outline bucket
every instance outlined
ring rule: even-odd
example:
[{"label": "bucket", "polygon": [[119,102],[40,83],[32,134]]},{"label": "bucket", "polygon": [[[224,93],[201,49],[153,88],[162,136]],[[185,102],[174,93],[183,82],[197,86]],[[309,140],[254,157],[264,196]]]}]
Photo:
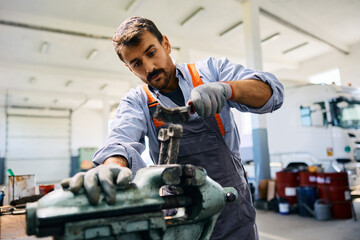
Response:
[{"label": "bucket", "polygon": [[331,211],[333,219],[345,219],[352,218],[352,210],[350,190],[349,189],[348,176],[346,172],[342,172],[338,173],[318,173],[317,178],[317,183],[319,194],[319,198],[326,199],[330,200],[331,206]]},{"label": "bucket", "polygon": [[324,199],[317,199],[314,205],[314,210],[316,219],[322,221],[327,220],[331,218],[331,208],[329,203]]},{"label": "bucket", "polygon": [[55,187],[54,184],[47,184],[45,185],[39,185],[39,193],[42,195],[48,194],[49,192],[53,191]]},{"label": "bucket", "polygon": [[297,187],[297,194],[298,208],[298,212],[300,216],[311,217],[313,216],[313,213],[306,208],[308,207],[312,210],[314,210],[314,205],[317,199],[317,191],[316,187]]},{"label": "bucket", "polygon": [[288,202],[279,202],[279,213],[283,215],[288,215],[290,211],[290,206]]},{"label": "bucket", "polygon": [[9,176],[8,179],[8,201],[9,203],[14,200],[16,200],[23,197],[35,195],[35,192],[36,182],[34,173],[29,175],[21,175]]},{"label": "bucket", "polygon": [[296,204],[297,202],[296,189],[298,185],[298,176],[296,172],[277,172],[276,175],[276,192],[279,197],[282,198],[286,199],[287,202],[291,205]]}]

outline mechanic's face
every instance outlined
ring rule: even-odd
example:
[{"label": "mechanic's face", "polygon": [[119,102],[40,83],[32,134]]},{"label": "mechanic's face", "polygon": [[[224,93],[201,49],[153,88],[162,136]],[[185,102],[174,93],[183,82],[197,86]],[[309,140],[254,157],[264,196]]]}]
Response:
[{"label": "mechanic's face", "polygon": [[137,46],[124,46],[120,51],[120,52],[127,67],[138,77],[145,83],[163,92],[169,92],[177,89],[178,83],[175,78],[175,67],[170,56],[171,48],[170,44],[166,36],[163,36],[161,44],[154,35],[147,31],[141,36],[141,43]]}]

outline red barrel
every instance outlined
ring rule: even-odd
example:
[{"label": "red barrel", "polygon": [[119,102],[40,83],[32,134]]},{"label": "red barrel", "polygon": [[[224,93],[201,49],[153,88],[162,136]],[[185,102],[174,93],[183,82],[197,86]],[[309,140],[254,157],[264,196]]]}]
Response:
[{"label": "red barrel", "polygon": [[276,175],[276,192],[279,197],[286,199],[289,203],[290,205],[298,203],[297,202],[297,198],[296,189],[298,185],[298,174],[293,172],[277,172]]},{"label": "red barrel", "polygon": [[352,210],[350,190],[349,189],[348,176],[346,172],[342,172],[338,173],[317,173],[317,185],[319,194],[319,198],[324,199],[328,199],[331,203],[331,207],[332,217],[336,219],[345,219],[352,218]]},{"label": "red barrel", "polygon": [[316,187],[317,181],[317,177],[316,172],[300,171],[299,174],[299,185],[302,187]]}]

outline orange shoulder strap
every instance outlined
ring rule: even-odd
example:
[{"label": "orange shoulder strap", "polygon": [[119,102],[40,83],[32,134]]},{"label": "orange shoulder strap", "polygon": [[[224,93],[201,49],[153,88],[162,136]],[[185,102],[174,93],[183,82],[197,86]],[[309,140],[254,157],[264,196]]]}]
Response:
[{"label": "orange shoulder strap", "polygon": [[194,63],[192,64],[188,64],[188,68],[190,72],[190,74],[192,78],[193,86],[196,87],[203,84],[203,83],[197,71]]},{"label": "orange shoulder strap", "polygon": [[[196,67],[194,63],[193,64],[189,64],[187,65],[192,79],[193,86],[196,87],[203,84],[202,80],[199,75],[196,69]],[[226,135],[225,134],[225,131],[220,115],[217,113],[215,116],[218,126],[222,136]]]},{"label": "orange shoulder strap", "polygon": [[[156,99],[154,98],[150,92],[150,91],[147,85],[146,84],[142,86],[147,96],[148,100],[148,105],[149,109],[155,107],[158,103]],[[165,123],[154,118],[153,119],[153,123],[154,121],[155,128],[165,125],[167,123]]]}]

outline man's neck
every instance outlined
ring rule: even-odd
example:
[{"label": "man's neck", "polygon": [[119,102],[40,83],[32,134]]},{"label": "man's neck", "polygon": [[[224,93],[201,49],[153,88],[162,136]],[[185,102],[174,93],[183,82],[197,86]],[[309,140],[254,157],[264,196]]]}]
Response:
[{"label": "man's neck", "polygon": [[176,69],[174,66],[174,69],[172,73],[171,74],[171,79],[168,85],[165,89],[160,90],[160,92],[164,93],[162,92],[168,93],[173,91],[179,87],[179,79],[177,78],[175,72],[176,74]]}]

